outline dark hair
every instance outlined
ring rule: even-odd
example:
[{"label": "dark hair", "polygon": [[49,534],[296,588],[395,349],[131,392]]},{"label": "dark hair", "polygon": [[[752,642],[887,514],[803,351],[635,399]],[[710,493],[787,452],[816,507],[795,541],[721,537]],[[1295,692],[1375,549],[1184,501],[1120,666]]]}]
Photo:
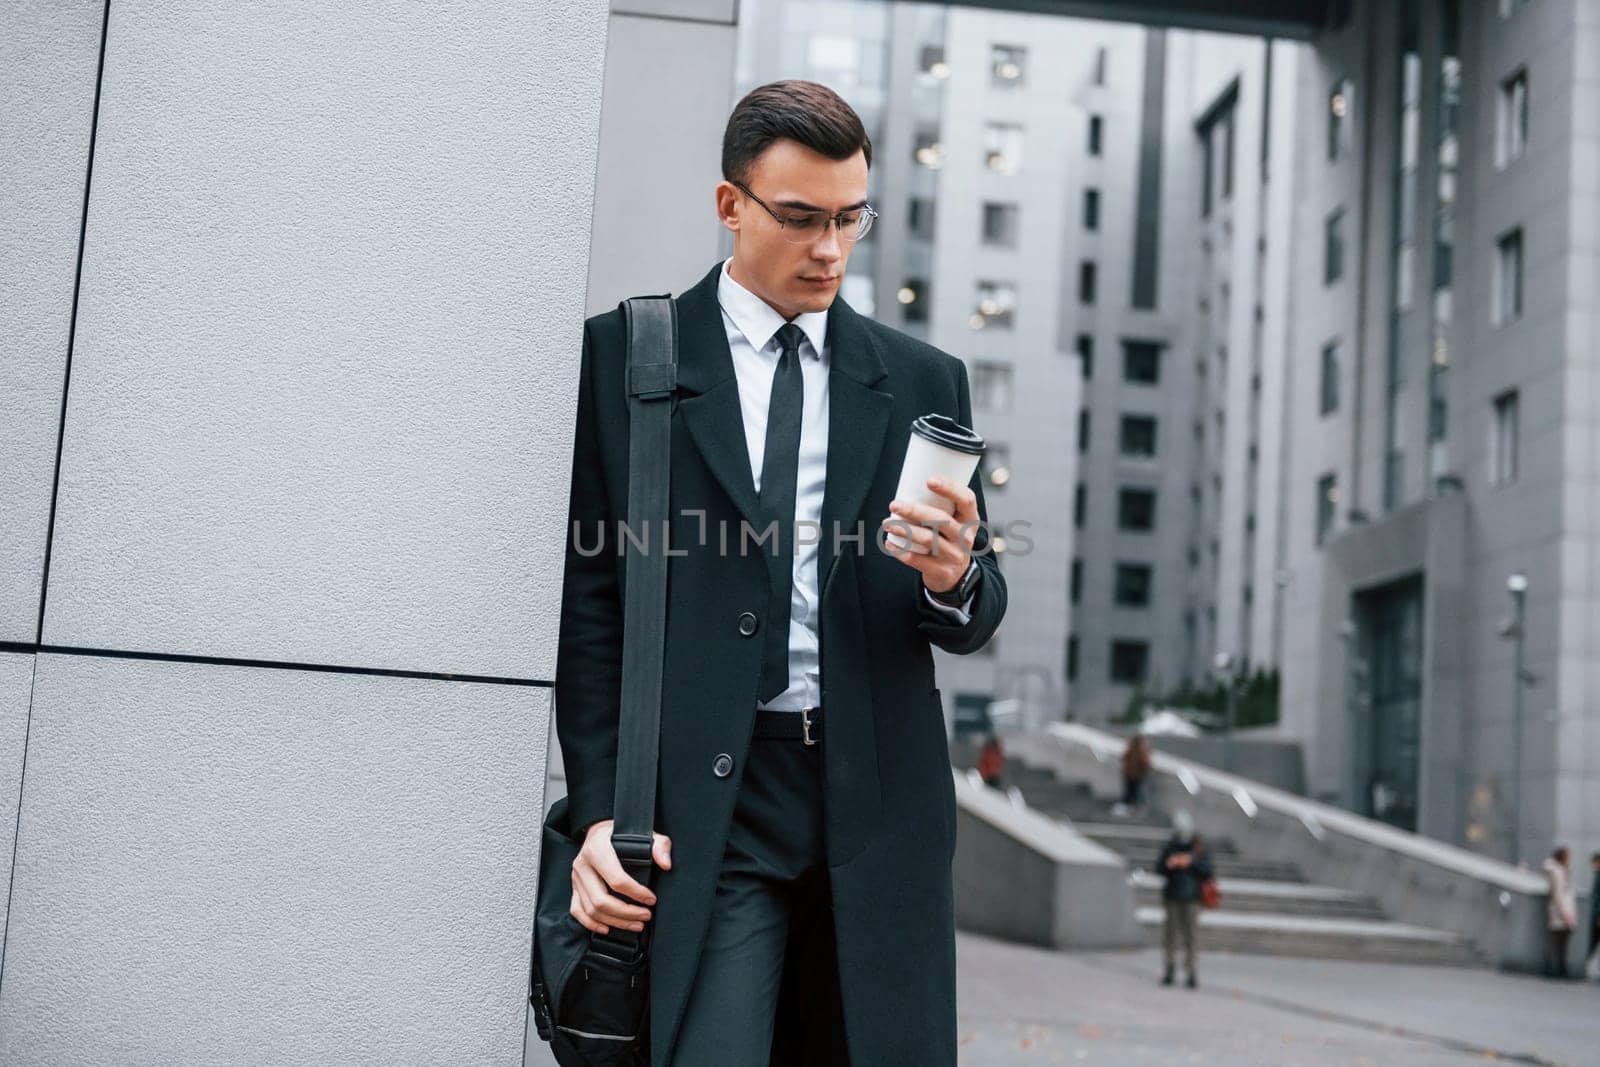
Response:
[{"label": "dark hair", "polygon": [[834,91],[819,83],[801,80],[780,80],[753,89],[738,102],[727,122],[722,145],[722,169],[725,180],[744,182],[753,163],[774,141],[787,138],[833,160],[848,160],[861,150],[869,167],[872,159],[872,144],[856,111]]},{"label": "dark hair", "polygon": [[1564,845],[1556,847],[1553,851],[1552,856],[1557,862],[1564,863],[1568,862],[1570,853],[1567,846]]}]

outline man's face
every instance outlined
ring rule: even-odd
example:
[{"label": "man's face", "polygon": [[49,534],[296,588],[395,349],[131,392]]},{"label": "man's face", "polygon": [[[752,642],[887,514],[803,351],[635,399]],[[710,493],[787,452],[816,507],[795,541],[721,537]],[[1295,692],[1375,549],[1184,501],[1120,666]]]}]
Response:
[{"label": "man's face", "polygon": [[[716,188],[718,212],[723,224],[734,233],[733,278],[789,319],[803,313],[827,310],[837,295],[854,243],[840,238],[837,226],[831,224],[802,243],[792,243],[793,230],[786,230],[767,210],[732,183],[724,180]],[[862,151],[843,161],[830,159],[792,140],[782,139],[768,146],[751,167],[742,183],[777,215],[794,216],[818,210],[832,216],[864,206],[867,198],[868,166]]]}]

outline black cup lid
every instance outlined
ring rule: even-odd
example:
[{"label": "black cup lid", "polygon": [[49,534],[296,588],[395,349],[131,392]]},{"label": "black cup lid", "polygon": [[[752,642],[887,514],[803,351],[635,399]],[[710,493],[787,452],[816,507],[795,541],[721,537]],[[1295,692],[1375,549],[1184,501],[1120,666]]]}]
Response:
[{"label": "black cup lid", "polygon": [[934,443],[956,451],[981,456],[985,449],[984,439],[973,430],[944,415],[928,414],[916,419],[911,426],[913,432]]}]

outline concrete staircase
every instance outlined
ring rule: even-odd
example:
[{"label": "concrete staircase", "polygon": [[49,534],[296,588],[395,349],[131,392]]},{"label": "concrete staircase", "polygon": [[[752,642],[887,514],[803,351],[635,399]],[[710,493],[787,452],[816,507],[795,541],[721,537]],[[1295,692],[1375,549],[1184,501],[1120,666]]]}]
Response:
[{"label": "concrete staircase", "polygon": [[[1209,835],[1201,824],[1222,895],[1221,909],[1201,911],[1202,950],[1310,957],[1472,966],[1481,962],[1466,939],[1455,933],[1392,921],[1373,898],[1311,882],[1297,865],[1251,849],[1250,843]],[[1018,788],[1030,808],[1073,825],[1075,830],[1126,859],[1136,896],[1136,916],[1148,943],[1160,944],[1162,928],[1161,877],[1151,869],[1169,832],[1164,812],[1122,813],[1094,794],[1086,784],[1060,781],[1053,773],[1012,759],[1006,767],[1006,784]]]}]

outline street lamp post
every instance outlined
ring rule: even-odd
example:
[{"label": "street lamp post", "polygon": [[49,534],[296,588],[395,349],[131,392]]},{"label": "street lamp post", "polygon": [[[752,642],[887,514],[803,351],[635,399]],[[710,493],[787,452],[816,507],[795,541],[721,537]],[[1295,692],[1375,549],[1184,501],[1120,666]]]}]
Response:
[{"label": "street lamp post", "polygon": [[1226,651],[1220,651],[1215,655],[1214,666],[1217,674],[1225,686],[1225,715],[1222,758],[1222,766],[1225,771],[1231,771],[1233,762],[1233,737],[1235,717],[1235,697],[1232,670],[1232,655]]},{"label": "street lamp post", "polygon": [[1527,577],[1521,573],[1514,573],[1507,579],[1507,587],[1513,603],[1513,616],[1506,630],[1513,643],[1514,664],[1513,677],[1512,768],[1512,813],[1511,860],[1514,865],[1522,862],[1521,842],[1522,820],[1522,773],[1524,657],[1525,646],[1524,629]]}]

